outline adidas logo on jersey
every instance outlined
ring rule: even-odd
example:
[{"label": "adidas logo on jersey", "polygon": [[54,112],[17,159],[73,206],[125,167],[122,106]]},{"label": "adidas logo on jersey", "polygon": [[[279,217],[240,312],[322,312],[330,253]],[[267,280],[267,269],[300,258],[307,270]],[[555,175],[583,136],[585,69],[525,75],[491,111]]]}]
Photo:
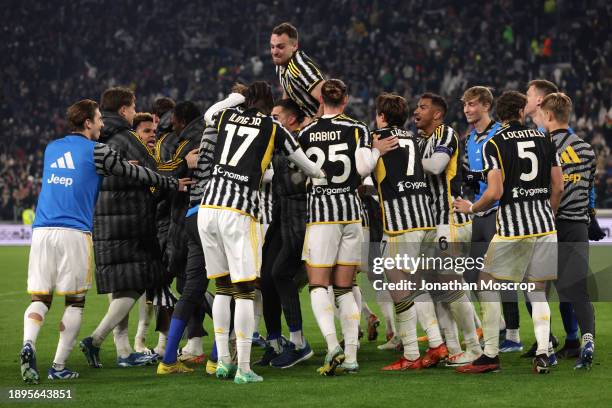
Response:
[{"label": "adidas logo on jersey", "polygon": [[66,152],[63,156],[59,158],[54,162],[50,165],[50,168],[73,169],[75,169],[74,163],[71,154],[71,152]]}]

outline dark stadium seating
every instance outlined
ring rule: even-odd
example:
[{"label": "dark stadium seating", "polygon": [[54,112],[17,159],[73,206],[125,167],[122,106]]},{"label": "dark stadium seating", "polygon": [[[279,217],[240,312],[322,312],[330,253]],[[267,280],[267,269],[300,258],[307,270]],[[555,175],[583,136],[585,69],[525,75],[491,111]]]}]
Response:
[{"label": "dark stadium seating", "polygon": [[300,30],[300,47],[319,64],[326,75],[340,77],[349,85],[352,101],[350,112],[364,121],[371,121],[374,97],[382,91],[394,91],[411,99],[427,89],[447,96],[451,108],[447,120],[464,133],[466,128],[459,96],[468,85],[490,85],[498,96],[506,88],[523,90],[528,80],[540,77],[551,80],[574,99],[575,112],[572,125],[579,135],[592,143],[598,154],[597,190],[599,207],[612,207],[612,178],[612,161],[608,147],[612,141],[611,70],[612,44],[609,36],[612,7],[609,2],[553,1],[520,2],[508,0],[486,2],[440,1],[378,1],[360,0],[295,2],[280,0],[275,2],[231,1],[210,2],[146,0],[142,1],[78,0],[67,2],[27,2],[8,0],[3,3],[4,22],[0,50],[2,56],[0,98],[0,219],[18,219],[23,208],[34,206],[39,189],[42,153],[47,142],[66,131],[63,115],[67,106],[81,98],[99,99],[102,90],[113,85],[126,85],[136,90],[138,111],[148,111],[156,96],[166,95],[179,100],[192,99],[204,108],[228,91],[234,81],[269,80],[278,88],[268,50],[269,33],[274,25],[289,20]]}]

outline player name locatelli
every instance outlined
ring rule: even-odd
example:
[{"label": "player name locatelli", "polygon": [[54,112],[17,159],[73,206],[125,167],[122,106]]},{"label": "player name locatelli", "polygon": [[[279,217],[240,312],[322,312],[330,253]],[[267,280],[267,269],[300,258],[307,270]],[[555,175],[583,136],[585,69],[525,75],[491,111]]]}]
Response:
[{"label": "player name locatelli", "polygon": [[373,282],[373,288],[376,290],[401,291],[409,290],[412,291],[418,290],[427,291],[453,291],[457,290],[470,291],[514,291],[518,290],[530,292],[535,290],[536,284],[532,282],[505,282],[483,281],[475,283],[470,283],[457,281],[443,282],[430,282],[423,280],[415,282],[414,281],[404,280],[394,283],[377,280]]}]

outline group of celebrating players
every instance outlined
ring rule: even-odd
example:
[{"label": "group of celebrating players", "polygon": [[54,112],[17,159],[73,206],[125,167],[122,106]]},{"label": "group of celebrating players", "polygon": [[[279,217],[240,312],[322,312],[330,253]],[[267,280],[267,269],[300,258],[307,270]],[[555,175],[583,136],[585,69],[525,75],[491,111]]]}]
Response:
[{"label": "group of celebrating players", "polygon": [[[35,343],[54,293],[67,296],[56,355],[48,379],[78,378],[78,374],[64,366],[79,334],[86,293],[92,282],[92,235],[96,254],[98,292],[111,294],[109,310],[93,334],[78,343],[91,367],[101,367],[99,352],[105,337],[113,330],[120,367],[158,363],[157,374],[191,373],[190,364],[204,362],[201,340],[204,313],[213,317],[214,343],[206,371],[239,384],[263,381],[251,368],[252,342],[263,344],[265,353],[255,364],[287,368],[314,356],[303,334],[299,290],[307,281],[313,314],[328,347],[319,373],[326,376],[359,372],[358,355],[362,310],[367,316],[369,339],[375,339],[379,321],[363,300],[355,275],[362,270],[370,282],[383,280],[402,289],[377,291],[376,296],[386,322],[388,343],[378,348],[404,350],[400,359],[382,368],[387,371],[424,369],[443,363],[461,373],[482,373],[500,370],[499,352],[521,351],[517,301],[488,288],[470,292],[460,289],[463,282],[533,282],[535,290],[526,293],[537,341],[529,352],[535,372],[547,374],[556,363],[547,295],[552,282],[583,333],[577,348],[566,341],[564,355],[577,357],[576,368],[591,368],[594,350],[595,318],[587,290],[589,224],[596,225],[589,198],[594,178],[594,152],[569,127],[572,101],[547,80],[533,80],[525,94],[508,90],[495,100],[489,88],[477,85],[466,90],[462,99],[465,116],[472,129],[464,146],[455,130],[444,122],[448,102],[433,92],[419,96],[413,115],[416,132],[405,129],[410,104],[400,95],[386,93],[376,97],[376,130],[344,113],[349,103],[348,87],[340,79],[325,79],[318,67],[298,46],[298,31],[290,23],[282,23],[271,31],[271,54],[284,95],[275,103],[270,86],[264,82],[236,86],[230,95],[201,114],[194,105],[185,102],[150,115],[136,114],[134,93],[121,87],[105,91],[100,106],[92,100],[77,101],[66,113],[73,133],[49,144],[45,151],[43,185],[36,212],[28,273],[28,291],[33,298],[24,315],[24,337],[20,359],[22,378],[29,383],[38,383]],[[122,251],[102,222],[125,200],[138,200],[138,196],[121,195],[133,190],[151,197],[161,191],[170,192],[169,265],[183,254],[177,274],[178,303],[166,282],[153,288],[128,267],[113,275],[99,266],[109,264],[107,255]],[[451,268],[390,268],[377,277],[368,266],[373,256],[417,258],[424,255],[441,258],[462,256],[485,257],[484,267],[459,274]],[[153,351],[146,349],[140,324],[135,352],[127,338],[127,315],[146,289],[146,298],[157,305],[160,342]],[[428,291],[398,285],[403,282],[431,282],[444,289]],[[417,321],[427,336],[428,350],[421,357],[417,337]],[[128,132],[107,133],[116,119],[130,126]],[[465,182],[475,191],[474,203],[462,198]],[[209,279],[216,279],[214,301],[206,291]],[[282,337],[281,314],[285,315],[290,338]],[[257,332],[263,314],[267,335],[265,341]],[[187,329],[189,341],[179,354],[179,343]],[[471,295],[480,303],[482,322],[474,308]],[[343,341],[337,337],[335,319],[340,321]],[[528,115],[539,129],[524,126]],[[163,131],[171,116],[172,132]],[[557,246],[562,242],[572,243],[561,251]],[[156,124],[160,137],[152,138]],[[103,132],[105,144],[97,142]]]}]

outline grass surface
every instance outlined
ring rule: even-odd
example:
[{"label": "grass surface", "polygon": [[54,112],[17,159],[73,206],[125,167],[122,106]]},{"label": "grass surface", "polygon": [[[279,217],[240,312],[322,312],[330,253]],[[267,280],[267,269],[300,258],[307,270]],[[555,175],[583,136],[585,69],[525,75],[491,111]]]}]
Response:
[{"label": "grass surface", "polygon": [[[398,357],[397,353],[377,351],[375,342],[363,341],[359,353],[360,373],[356,375],[325,378],[319,377],[315,371],[322,361],[324,354],[324,344],[312,315],[306,290],[302,295],[305,324],[304,331],[315,352],[315,357],[291,369],[256,368],[257,373],[264,377],[264,383],[240,386],[205,376],[203,367],[188,375],[157,377],[154,366],[124,369],[114,366],[115,352],[111,334],[103,346],[101,358],[106,367],[100,370],[88,369],[83,355],[76,346],[68,362],[69,367],[80,372],[81,378],[68,382],[56,383],[43,378],[37,388],[72,388],[74,403],[86,408],[119,406],[180,407],[200,406],[213,407],[339,406],[362,407],[409,406],[468,406],[515,407],[612,406],[612,371],[610,367],[612,340],[612,303],[595,303],[597,322],[596,364],[590,372],[573,370],[574,361],[561,361],[551,375],[534,375],[529,360],[519,358],[518,353],[502,354],[502,371],[494,374],[480,375],[462,375],[445,368],[437,368],[415,372],[380,372],[380,368]],[[20,380],[18,356],[22,341],[23,313],[29,302],[26,288],[28,248],[0,247],[0,387],[2,391],[0,401],[4,406],[8,389],[27,388]],[[46,370],[52,361],[58,338],[58,325],[63,309],[63,299],[58,297],[47,316],[37,343],[37,358],[41,377],[46,377]],[[108,302],[106,296],[97,295],[93,288],[87,299],[80,339],[90,334],[105,312]],[[534,341],[531,320],[521,305],[521,334],[524,344],[529,345]],[[602,270],[612,263],[604,260],[610,253],[609,248],[592,256],[593,270]],[[563,331],[556,304],[552,306],[554,332],[560,337]],[[130,331],[132,340],[136,330],[137,313],[135,309],[131,314]],[[18,406],[39,406],[43,404],[65,404],[36,401],[24,403]],[[157,336],[151,331],[148,342],[151,347],[156,343]],[[252,360],[256,360],[263,350],[254,348]],[[211,339],[205,340],[205,350],[209,352]],[[206,329],[211,332],[211,322],[207,318]],[[376,302],[370,301],[370,307],[376,310]]]}]

